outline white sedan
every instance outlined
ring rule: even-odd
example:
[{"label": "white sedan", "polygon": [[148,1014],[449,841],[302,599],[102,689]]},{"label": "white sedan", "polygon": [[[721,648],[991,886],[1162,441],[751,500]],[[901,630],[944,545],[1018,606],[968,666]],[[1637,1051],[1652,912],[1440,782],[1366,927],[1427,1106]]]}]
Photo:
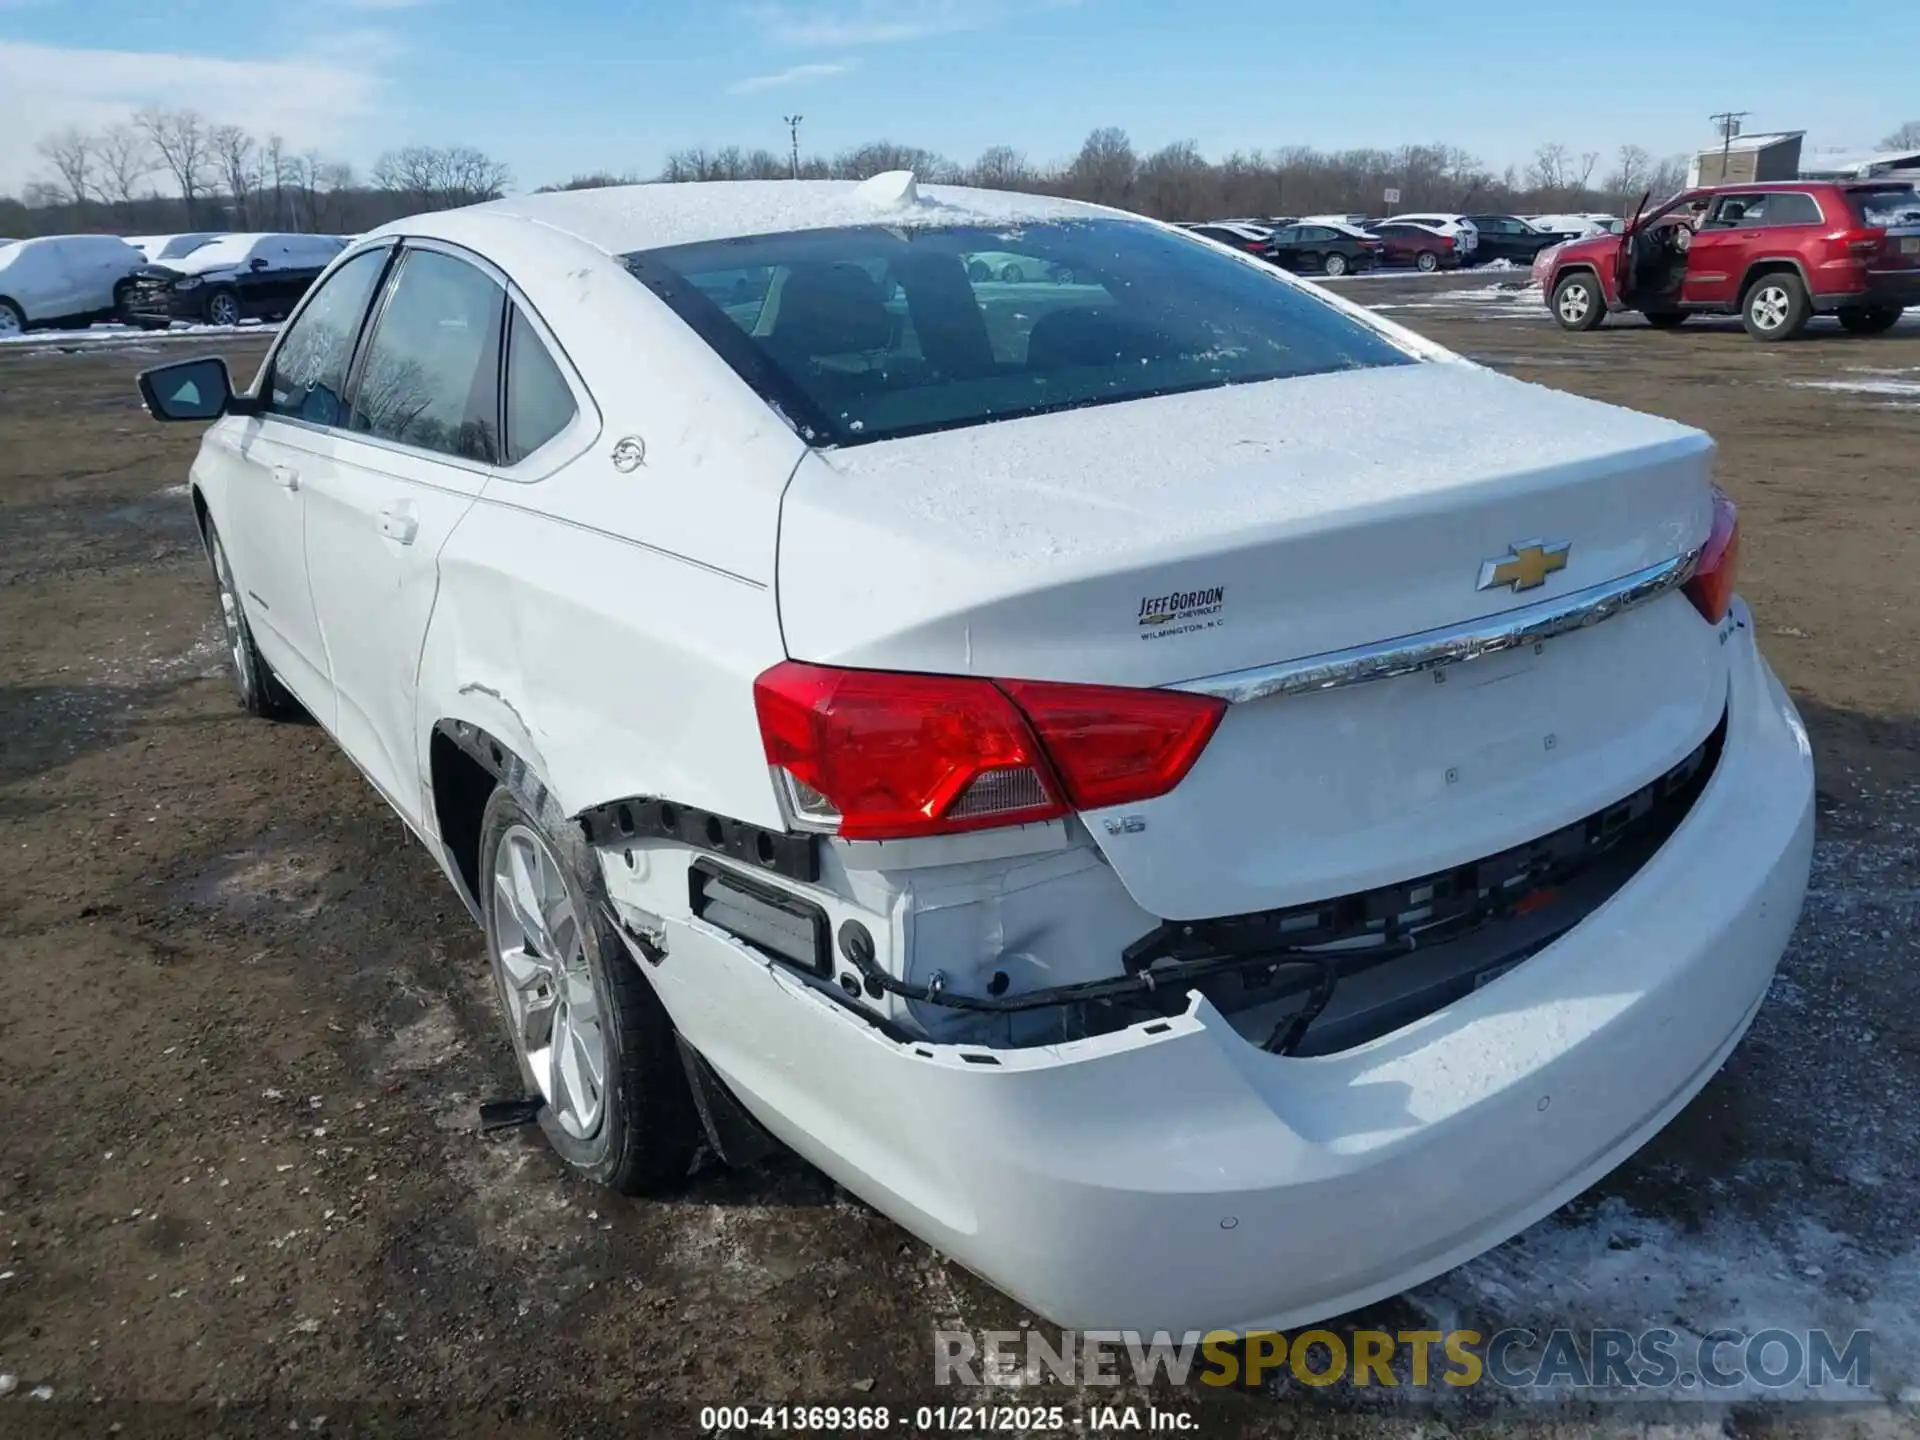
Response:
[{"label": "white sedan", "polygon": [[[1157,223],[1058,200],[917,186],[900,174],[868,182],[659,186],[528,196],[402,221],[357,241],[309,294],[244,394],[217,360],[182,361],[141,377],[158,417],[213,420],[190,475],[243,702],[259,715],[309,711],[419,835],[482,925],[504,1017],[536,1119],[566,1165],[627,1192],[674,1185],[699,1140],[738,1162],[778,1140],[936,1247],[1062,1325],[1175,1330],[1286,1328],[1391,1295],[1515,1234],[1629,1157],[1713,1077],[1759,1008],[1803,900],[1813,828],[1809,743],[1734,594],[1735,510],[1711,482],[1712,442],[1686,427],[1501,377],[1261,264]],[[1077,275],[1052,291],[969,281],[967,258],[991,250]]]},{"label": "white sedan", "polygon": [[122,312],[132,288],[132,274],[147,262],[141,252],[115,236],[70,235],[35,238],[0,245],[0,338],[15,337],[33,327],[80,326],[116,318]]}]

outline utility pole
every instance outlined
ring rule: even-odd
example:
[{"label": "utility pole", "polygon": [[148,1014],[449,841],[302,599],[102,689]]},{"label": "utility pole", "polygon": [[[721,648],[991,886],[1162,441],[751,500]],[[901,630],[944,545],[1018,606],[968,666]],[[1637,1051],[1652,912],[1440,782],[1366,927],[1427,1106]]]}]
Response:
[{"label": "utility pole", "polygon": [[799,162],[798,129],[804,117],[798,114],[794,114],[783,117],[790,130],[790,177],[797,180],[799,176]]},{"label": "utility pole", "polygon": [[1719,112],[1709,117],[1720,128],[1723,138],[1722,168],[1717,182],[1723,185],[1729,183],[1727,172],[1729,162],[1731,142],[1741,131],[1741,121],[1752,112]]}]

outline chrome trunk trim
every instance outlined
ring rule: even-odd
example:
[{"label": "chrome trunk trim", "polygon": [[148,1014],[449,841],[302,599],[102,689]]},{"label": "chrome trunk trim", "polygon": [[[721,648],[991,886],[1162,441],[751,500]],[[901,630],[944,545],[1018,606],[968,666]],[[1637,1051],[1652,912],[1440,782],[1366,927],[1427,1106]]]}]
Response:
[{"label": "chrome trunk trim", "polygon": [[1678,589],[1694,575],[1701,551],[1696,550],[1613,580],[1537,604],[1401,638],[1184,682],[1169,688],[1216,697],[1238,705],[1272,696],[1311,693],[1438,669],[1539,642],[1591,626]]}]

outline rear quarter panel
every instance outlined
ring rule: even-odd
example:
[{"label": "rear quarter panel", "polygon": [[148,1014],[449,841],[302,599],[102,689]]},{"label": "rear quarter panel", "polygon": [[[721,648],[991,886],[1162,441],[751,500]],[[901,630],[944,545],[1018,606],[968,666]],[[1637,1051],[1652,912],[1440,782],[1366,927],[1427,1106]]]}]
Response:
[{"label": "rear quarter panel", "polygon": [[[576,240],[508,222],[483,250],[519,287],[593,397],[599,429],[582,450],[548,473],[492,480],[442,552],[440,594],[422,658],[419,746],[423,778],[433,726],[442,719],[466,719],[514,746],[570,814],[621,797],[657,796],[770,826],[781,823],[752,707],[752,680],[784,656],[773,582],[781,493],[806,448],[796,435],[657,299],[610,257]],[[613,462],[615,446],[630,439],[644,452],[641,464],[625,471]]]}]

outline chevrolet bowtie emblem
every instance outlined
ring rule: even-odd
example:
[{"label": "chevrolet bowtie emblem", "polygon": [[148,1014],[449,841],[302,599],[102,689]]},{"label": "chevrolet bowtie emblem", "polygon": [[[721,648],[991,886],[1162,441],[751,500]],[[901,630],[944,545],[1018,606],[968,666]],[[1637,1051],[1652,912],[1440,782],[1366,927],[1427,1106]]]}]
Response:
[{"label": "chevrolet bowtie emblem", "polygon": [[1537,588],[1545,583],[1547,577],[1567,567],[1571,542],[1550,542],[1534,540],[1511,546],[1507,555],[1482,562],[1477,589],[1482,591],[1505,586],[1517,592]]}]

